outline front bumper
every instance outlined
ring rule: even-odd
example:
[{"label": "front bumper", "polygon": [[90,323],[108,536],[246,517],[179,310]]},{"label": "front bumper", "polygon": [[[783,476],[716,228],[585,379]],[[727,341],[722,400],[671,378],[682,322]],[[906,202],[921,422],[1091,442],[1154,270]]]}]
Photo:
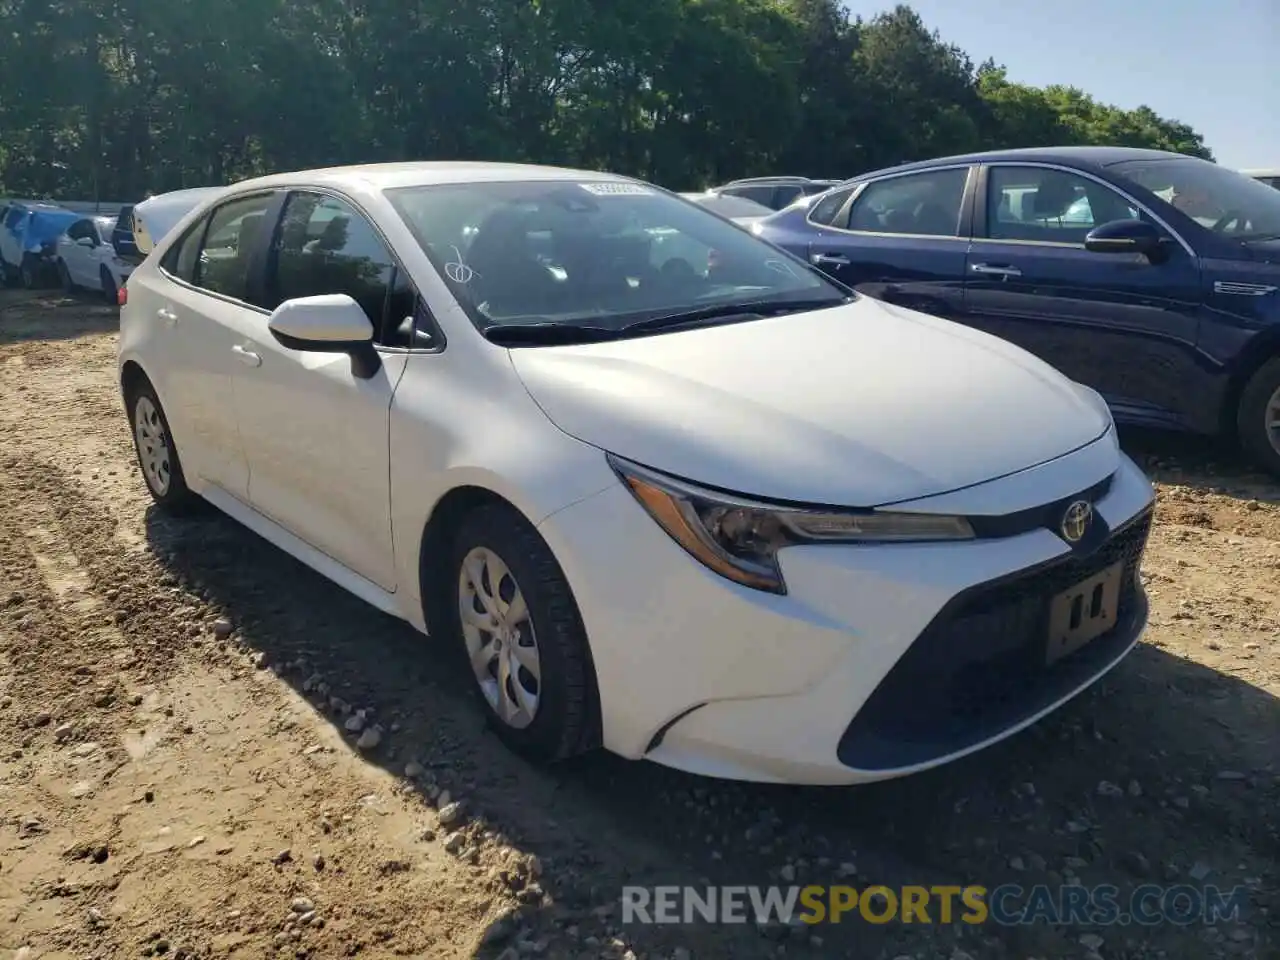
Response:
[{"label": "front bumper", "polygon": [[[1025,728],[1096,681],[1129,652],[1146,625],[1146,601],[1138,572],[1150,525],[1152,486],[1132,461],[1121,455],[1109,486],[1093,508],[1112,531],[1105,541],[1076,552],[1044,526],[1011,536],[955,543],[794,546],[778,555],[789,593],[782,597],[740,587],[706,570],[675,545],[620,485],[550,516],[540,527],[569,578],[591,643],[601,700],[604,746],[626,757],[644,758],[699,774],[744,780],[842,785],[901,776],[954,760]],[[1123,597],[1115,628],[1050,669],[1043,666],[1049,597],[1121,559],[1126,564]],[[1006,511],[1026,506],[1026,478],[1011,478],[944,498],[948,509],[999,501],[1002,488],[1013,498]],[[1098,451],[1085,451],[1039,473],[1039,481],[1078,483],[1082,462],[1097,463]]]}]

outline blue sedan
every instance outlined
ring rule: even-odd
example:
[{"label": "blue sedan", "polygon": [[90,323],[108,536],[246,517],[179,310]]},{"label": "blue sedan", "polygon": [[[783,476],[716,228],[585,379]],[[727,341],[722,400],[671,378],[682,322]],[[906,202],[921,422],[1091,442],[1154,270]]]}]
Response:
[{"label": "blue sedan", "polygon": [[1280,477],[1280,192],[1230,169],[1179,154],[1127,148],[1079,147],[1001,151],[927,161],[859,175],[802,206],[783,210],[755,224],[754,231],[869,296],[978,327],[1023,347],[1103,394],[1119,421],[1204,434],[1234,435],[1260,464]]}]

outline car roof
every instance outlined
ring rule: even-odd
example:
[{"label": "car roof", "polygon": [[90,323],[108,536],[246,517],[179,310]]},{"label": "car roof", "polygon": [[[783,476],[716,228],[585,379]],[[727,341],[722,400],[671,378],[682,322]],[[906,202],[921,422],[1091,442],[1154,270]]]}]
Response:
[{"label": "car roof", "polygon": [[1020,148],[956,155],[906,163],[860,174],[846,182],[857,181],[889,172],[906,172],[962,163],[972,164],[1017,161],[1051,163],[1059,163],[1080,168],[1100,169],[1125,161],[1148,161],[1174,159],[1192,159],[1183,154],[1142,148],[1099,146],[1068,146],[1066,147]]},{"label": "car roof", "polygon": [[363,186],[381,189],[439,184],[514,181],[589,179],[593,181],[636,182],[631,178],[607,173],[538,165],[474,161],[420,161],[415,162],[383,163],[322,168],[271,175],[240,182],[234,185],[237,191],[248,188],[283,186],[301,184]]}]

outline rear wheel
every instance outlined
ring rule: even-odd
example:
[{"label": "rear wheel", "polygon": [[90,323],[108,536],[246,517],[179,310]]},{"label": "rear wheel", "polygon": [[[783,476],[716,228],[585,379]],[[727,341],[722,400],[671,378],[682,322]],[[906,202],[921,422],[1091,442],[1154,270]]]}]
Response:
[{"label": "rear wheel", "polygon": [[596,746],[596,691],[586,635],[567,580],[551,552],[536,530],[513,508],[503,503],[478,508],[463,519],[452,544],[453,600],[448,609],[453,630],[469,662],[474,684],[492,729],[507,746],[530,759],[543,763],[564,759]]},{"label": "rear wheel", "polygon": [[102,291],[107,302],[112,305],[118,304],[118,290],[113,275],[105,266],[100,269],[100,279]]},{"label": "rear wheel", "polygon": [[1242,392],[1237,417],[1237,426],[1241,445],[1256,462],[1275,476],[1280,477],[1280,356],[1266,362],[1250,379]]},{"label": "rear wheel", "polygon": [[20,283],[23,288],[29,290],[34,290],[39,288],[40,284],[40,279],[38,265],[34,258],[27,254],[23,259],[20,269]]},{"label": "rear wheel", "polygon": [[128,407],[138,462],[149,491],[156,502],[170,512],[179,513],[192,506],[196,498],[187,486],[180,461],[161,404],[151,384],[145,380],[133,388],[129,396]]},{"label": "rear wheel", "polygon": [[74,293],[77,288],[64,261],[59,260],[57,266],[61,286],[65,293],[70,294]]}]

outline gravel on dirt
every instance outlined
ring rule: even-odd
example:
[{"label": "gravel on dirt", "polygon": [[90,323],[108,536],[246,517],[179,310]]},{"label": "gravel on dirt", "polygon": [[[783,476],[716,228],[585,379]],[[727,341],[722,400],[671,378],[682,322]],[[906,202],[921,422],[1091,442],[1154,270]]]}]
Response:
[{"label": "gravel on dirt", "polygon": [[[715,782],[602,755],[543,772],[516,760],[486,731],[455,653],[381,615],[213,510],[175,521],[152,508],[136,465],[115,379],[118,311],[79,300],[0,291],[0,956],[57,958],[174,957],[672,958],[855,957],[860,960],[1280,958],[1280,488],[1206,442],[1124,434],[1125,445],[1159,482],[1157,520],[1144,569],[1153,611],[1146,641],[1101,684],[1026,733],[949,768],[868,788],[819,790]],[[1062,885],[1210,884],[1247,890],[1247,910],[1232,924],[1080,926],[848,922],[828,926],[623,924],[618,908],[624,884]]]}]

